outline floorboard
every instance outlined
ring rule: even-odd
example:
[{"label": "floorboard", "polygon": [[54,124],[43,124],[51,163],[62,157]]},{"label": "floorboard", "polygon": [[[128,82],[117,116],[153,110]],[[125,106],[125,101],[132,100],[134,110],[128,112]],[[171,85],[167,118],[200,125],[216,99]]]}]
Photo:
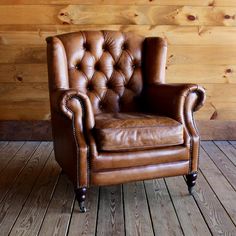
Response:
[{"label": "floorboard", "polygon": [[0,141],[0,152],[1,150],[2,149],[8,144],[8,141]]},{"label": "floorboard", "polygon": [[148,201],[149,203],[151,216],[152,218],[155,235],[183,235],[182,227],[181,226],[177,216],[168,191],[165,183],[163,179],[157,179],[155,180],[151,180],[145,181],[145,186],[147,194]]},{"label": "floorboard", "polygon": [[193,195],[199,208],[201,211],[213,235],[236,235],[236,228],[228,214],[224,208],[221,204],[213,190],[211,188],[207,181],[204,177],[200,171],[198,175],[198,180]]},{"label": "floorboard", "polygon": [[23,142],[8,142],[7,145],[2,148],[1,153],[1,158],[0,173],[1,173],[17,152],[22,146],[25,143]]},{"label": "floorboard", "polygon": [[40,146],[37,150],[32,157],[27,165],[21,173],[16,181],[1,203],[0,206],[0,232],[4,235],[9,235],[9,234],[23,207],[38,177],[42,170],[44,165],[52,151],[52,144],[47,142],[43,143],[42,142]]},{"label": "floorboard", "polygon": [[234,189],[235,191],[236,189],[236,166],[232,165],[232,163],[222,151],[211,141],[207,141],[202,144],[203,149],[205,150],[208,155],[217,166],[220,170],[222,174],[223,174]]},{"label": "floorboard", "polygon": [[58,165],[56,165],[53,152],[52,152],[41,173],[35,184],[33,189],[24,205],[24,207],[20,213],[11,231],[10,236],[19,236],[17,235],[26,236],[37,235],[40,228],[46,212],[50,201],[61,170]]},{"label": "floorboard", "polygon": [[193,198],[190,196],[186,187],[186,184],[183,177],[181,176],[177,176],[179,177],[173,177],[167,178],[165,179],[175,208],[180,222],[184,233],[186,235],[197,235],[202,236],[202,235],[206,236],[211,234],[206,223],[205,222],[203,217],[200,211]]},{"label": "floorboard", "polygon": [[236,167],[236,149],[233,145],[226,141],[216,141],[214,142],[222,151],[223,153],[224,151],[225,156],[227,156]]},{"label": "floorboard", "polygon": [[236,192],[225,177],[224,176],[212,160],[203,149],[201,149],[200,162],[200,169],[207,181],[218,198],[220,202],[226,210],[230,217],[236,226]]},{"label": "floorboard", "polygon": [[86,213],[82,214],[80,213],[78,204],[75,200],[70,226],[68,235],[71,236],[82,236],[80,235],[86,236],[95,235],[96,229],[97,217],[98,205],[99,193],[99,189],[98,187],[94,187],[92,188],[91,188],[87,195],[86,206],[88,210]]},{"label": "floorboard", "polygon": [[139,181],[139,182],[124,184],[124,201],[125,217],[125,221],[126,235],[128,236],[141,235],[145,235],[149,236],[154,235],[151,218],[149,213],[147,201],[143,182]]},{"label": "floorboard", "polygon": [[174,235],[179,236],[188,235],[236,235],[236,141],[229,141],[206,141],[201,143],[200,158],[200,167],[197,182],[192,196],[188,194],[186,183],[182,176],[136,182],[120,185],[100,187],[91,187],[88,191],[86,205],[89,211],[81,215],[74,193],[73,186],[54,159],[52,142],[7,142],[0,141],[0,235],[16,236],[20,235],[59,236],[76,236],[80,235],[87,236],[97,235],[132,236]]},{"label": "floorboard", "polygon": [[74,199],[74,195],[73,188],[72,184],[64,174],[61,174],[54,194],[52,199],[50,203],[45,217],[41,227],[39,235],[42,236],[49,236],[53,235],[58,236],[65,236],[68,230],[69,225],[73,208]]},{"label": "floorboard", "polygon": [[101,188],[100,190],[100,194],[99,209],[97,223],[97,231],[96,235],[101,236],[101,235],[114,236],[125,236],[124,219],[123,205],[122,198],[122,185],[116,185],[114,186],[106,186]]},{"label": "floorboard", "polygon": [[17,179],[19,175],[32,156],[39,144],[39,142],[27,142],[16,154],[9,162],[8,167],[3,170],[0,174],[0,202],[1,202],[13,184]]}]

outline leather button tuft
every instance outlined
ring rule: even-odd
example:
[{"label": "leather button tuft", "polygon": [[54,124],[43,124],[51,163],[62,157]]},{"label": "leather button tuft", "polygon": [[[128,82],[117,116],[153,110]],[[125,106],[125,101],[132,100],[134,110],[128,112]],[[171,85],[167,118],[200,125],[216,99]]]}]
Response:
[{"label": "leather button tuft", "polygon": [[113,66],[115,70],[118,70],[119,68],[118,64],[114,64],[114,66]]},{"label": "leather button tuft", "polygon": [[108,81],[106,85],[108,89],[111,89],[112,88],[112,84],[109,82]]},{"label": "leather button tuft", "polygon": [[122,50],[126,50],[127,49],[127,45],[128,44],[124,43],[121,48]]},{"label": "leather button tuft", "polygon": [[107,51],[108,49],[108,48],[107,44],[103,44],[102,49],[104,50],[102,51]]},{"label": "leather button tuft", "polygon": [[93,89],[93,86],[90,84],[87,85],[87,90],[90,91],[94,90]]},{"label": "leather button tuft", "polygon": [[84,43],[83,46],[84,50],[88,50],[89,48],[88,44],[86,43]]},{"label": "leather button tuft", "polygon": [[99,63],[96,63],[94,67],[94,68],[97,72],[100,68]]},{"label": "leather button tuft", "polygon": [[80,70],[81,69],[81,65],[80,64],[76,64],[75,67],[76,70]]}]

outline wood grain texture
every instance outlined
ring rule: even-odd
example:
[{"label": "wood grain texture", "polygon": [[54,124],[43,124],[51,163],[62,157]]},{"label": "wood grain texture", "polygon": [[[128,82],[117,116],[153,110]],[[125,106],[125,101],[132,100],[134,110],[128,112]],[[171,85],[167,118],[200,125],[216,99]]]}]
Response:
[{"label": "wood grain texture", "polygon": [[214,142],[221,150],[231,161],[236,167],[236,150],[232,144],[231,144],[227,141],[214,141]]},{"label": "wood grain texture", "polygon": [[[191,67],[187,64],[173,64],[166,67],[166,78],[167,82],[172,83],[184,83],[182,82],[191,83],[197,83],[201,84],[208,83],[218,83],[222,84],[227,83],[236,83],[236,64],[220,65],[215,65],[195,64],[191,65]],[[0,80],[1,86],[5,85],[1,83],[14,83],[18,84],[25,83],[47,83],[47,67],[46,63],[42,64],[0,64]],[[32,76],[32,71],[34,72],[34,76]],[[186,78],[186,74],[188,75]]]},{"label": "wood grain texture", "polygon": [[51,124],[49,120],[45,121],[41,120],[37,121],[18,121],[20,120],[14,121],[0,121],[0,136],[1,140],[16,140],[20,141],[25,140],[52,141],[52,133]]},{"label": "wood grain texture", "polygon": [[201,147],[200,154],[200,164],[201,170],[204,176],[207,180],[208,182],[214,190],[215,193],[223,206],[226,210],[230,216],[235,225],[236,225],[236,192],[231,185],[224,176],[204,150]]},{"label": "wood grain texture", "polygon": [[[204,64],[209,65],[226,65],[230,64],[234,65],[236,58],[235,54],[236,52],[236,47],[215,46],[208,45],[210,46],[182,45],[170,45],[168,48],[167,65],[183,64],[188,65],[192,64],[196,65],[200,65]],[[23,64],[21,63],[30,64],[39,64],[46,63],[46,46],[40,45],[13,45],[10,47],[7,45],[0,45],[0,63],[5,64]]]},{"label": "wood grain texture", "polygon": [[174,177],[172,178],[167,178],[165,179],[167,184],[168,189],[172,197],[173,203],[177,212],[179,221],[182,226],[183,231],[185,235],[211,235],[211,234],[208,228],[205,223],[204,219],[199,210],[193,198],[189,195],[186,184],[183,178],[184,177]]},{"label": "wood grain texture", "polygon": [[11,142],[7,144],[7,145],[2,148],[1,153],[1,157],[0,174],[8,164],[14,157],[17,152],[22,146],[25,143],[21,141],[22,142]]},{"label": "wood grain texture", "polygon": [[1,150],[2,149],[9,143],[6,141],[0,141],[0,152]]},{"label": "wood grain texture", "polygon": [[[2,103],[0,107],[1,118],[0,118],[3,122],[3,120],[7,122],[8,121],[14,125],[14,119],[15,121],[24,122],[29,122],[33,120],[38,120],[39,122],[45,120],[50,120],[50,108],[49,101],[35,101],[30,99],[28,100],[20,101],[16,101],[0,102]],[[7,136],[7,132],[9,138],[5,138],[5,140],[17,140],[13,137],[17,137],[17,134],[12,131],[14,130],[9,130],[0,138],[3,138]],[[38,135],[39,139],[41,134],[41,140],[43,140],[45,136],[42,133]],[[0,124],[0,133],[2,128]],[[12,133],[12,136],[9,136],[9,133]]]},{"label": "wood grain texture", "polygon": [[[34,152],[33,145],[40,143],[25,142],[15,155],[20,158],[17,171],[22,170],[11,187],[8,196],[11,200],[4,198],[4,207],[0,202],[0,222],[1,235],[64,235],[112,235],[111,228],[109,224],[118,226],[119,219],[123,219],[122,227],[131,235],[135,235],[135,230],[129,222],[135,222],[145,228],[145,233],[139,235],[186,235],[236,235],[235,191],[226,178],[219,170],[219,163],[214,163],[202,148],[200,155],[200,167],[197,182],[192,196],[188,194],[186,184],[183,177],[173,177],[149,181],[125,184],[123,193],[120,185],[107,187],[100,187],[101,194],[99,194],[99,187],[89,187],[86,203],[89,211],[84,214],[80,213],[75,198],[72,184],[64,174],[60,174],[59,180],[57,181],[60,172],[60,168],[54,160],[51,143],[42,142]],[[231,140],[230,144],[232,148],[236,148],[236,142]],[[5,170],[11,172],[11,165],[8,165]],[[24,164],[29,154],[31,157],[26,165]],[[126,210],[132,210],[126,214],[129,218],[123,216]],[[18,163],[16,158],[11,161],[13,167],[13,162]],[[24,153],[27,157],[22,161]],[[219,154],[221,153],[220,149],[216,149]],[[124,213],[121,212],[124,206]],[[111,223],[107,224],[106,219]],[[99,226],[100,222],[104,227]],[[228,147],[224,142],[224,147]],[[229,163],[234,166],[233,162]]]},{"label": "wood grain texture", "polygon": [[[22,209],[22,206],[26,201],[31,191],[34,186],[35,182],[44,166],[52,150],[52,144],[47,142],[43,142],[34,154],[20,175],[17,179],[12,187],[3,200],[0,205],[0,232],[4,235],[8,235],[10,232],[13,225]],[[17,201],[14,200],[17,199]]]},{"label": "wood grain texture", "polygon": [[154,222],[153,226],[155,234],[156,235],[173,235],[177,236],[179,235],[183,235],[183,233],[174,208],[167,189],[165,183],[163,179],[159,179],[157,180],[152,180],[144,181],[147,194],[148,204],[149,202],[150,211],[153,223]]},{"label": "wood grain texture", "polygon": [[[189,0],[138,0],[118,0],[120,1],[114,0],[63,0],[37,0],[37,4],[79,4],[83,5],[100,4],[126,5],[179,5],[187,5],[189,4]],[[236,4],[234,0],[213,0],[215,1],[209,0],[192,0],[191,3],[192,6],[236,6]],[[23,4],[35,5],[35,2],[32,0],[1,0],[1,4],[3,5],[16,4],[20,5]]]},{"label": "wood grain texture", "polygon": [[205,151],[215,164],[217,164],[218,167],[222,173],[226,178],[235,190],[236,192],[236,166],[232,165],[231,161],[226,157],[226,155],[212,142],[210,141],[206,141],[202,143],[202,146]]},{"label": "wood grain texture", "polygon": [[[169,45],[166,75],[167,82],[174,83],[199,83],[207,88],[207,102],[204,108],[195,115],[198,120],[212,121],[236,121],[235,99],[236,89],[236,62],[236,2],[232,0],[196,0],[192,1],[182,0],[132,0],[128,1],[124,0],[90,0],[86,1],[82,0],[40,0],[36,2],[31,0],[3,0],[0,4],[0,10],[2,14],[0,20],[0,89],[0,120],[50,120],[50,112],[47,85],[46,48],[45,37],[80,30],[111,30],[130,31],[146,37],[160,36],[166,39]],[[222,137],[216,136],[221,139],[226,137],[222,132]],[[211,129],[210,134],[216,132]],[[225,130],[229,129],[226,124]],[[231,130],[229,137],[232,137]]]},{"label": "wood grain texture", "polygon": [[86,197],[86,206],[88,210],[86,213],[82,214],[81,213],[79,209],[79,205],[77,201],[74,202],[74,203],[73,213],[71,217],[70,227],[68,231],[68,236],[75,236],[82,235],[84,236],[95,235],[96,230],[97,212],[98,205],[99,191],[99,187],[95,187],[90,189],[89,190]]},{"label": "wood grain texture", "polygon": [[210,187],[206,180],[203,176],[201,172],[199,172],[198,175],[197,183],[194,189],[193,195],[196,201],[199,208],[200,208],[203,215],[213,235],[234,235],[236,232],[236,228],[225,210],[218,200],[216,195],[212,189]]},{"label": "wood grain texture", "polygon": [[[50,110],[48,94],[48,87],[47,83],[3,83],[3,85],[0,89],[1,92],[0,97],[0,101],[2,104],[0,107],[0,119],[5,120],[50,120]],[[206,89],[207,95],[207,101],[205,106],[200,111],[196,113],[196,118],[199,120],[233,120],[236,112],[234,109],[236,101],[236,97],[234,96],[236,89],[236,84],[227,84],[214,83],[212,84],[200,84]]]},{"label": "wood grain texture", "polygon": [[22,147],[22,148],[17,151],[16,155],[12,158],[8,164],[8,168],[6,168],[1,172],[0,177],[0,202],[2,201],[7,193],[11,187],[30,159],[32,155],[35,151],[39,144],[39,142],[26,142]]},{"label": "wood grain texture", "polygon": [[50,156],[38,178],[25,204],[24,203],[24,208],[20,213],[11,231],[10,235],[15,236],[13,235],[18,235],[27,236],[36,235],[40,228],[45,215],[56,184],[61,170],[58,164],[57,166],[54,156],[53,151]]},{"label": "wood grain texture", "polygon": [[114,25],[110,24],[96,25],[85,24],[81,25],[0,25],[0,45],[45,45],[45,38],[49,36],[65,33],[76,31],[85,30],[118,30],[126,32],[130,31],[135,33],[146,37],[157,36],[162,37],[166,39],[169,45],[226,45],[235,45],[236,43],[234,39],[236,34],[236,28],[228,26],[229,27],[217,26],[191,26],[159,25]]},{"label": "wood grain texture", "polygon": [[122,197],[123,199],[122,192],[122,185],[118,185],[116,186],[111,186],[105,187],[105,186],[100,189],[100,194],[99,209],[97,223],[97,231],[96,235],[100,235],[99,236],[103,235],[112,236],[121,235],[121,236],[125,235],[124,220],[123,204]]},{"label": "wood grain texture", "polygon": [[149,212],[148,211],[148,206],[147,204],[145,191],[143,182],[134,182],[136,183],[131,183],[123,185],[124,190],[124,206],[126,225],[126,235],[128,236],[141,235],[147,235],[149,236],[154,235],[153,229],[152,228],[152,224]]},{"label": "wood grain texture", "polygon": [[74,195],[73,186],[72,184],[64,174],[61,174],[52,199],[48,207],[47,212],[42,224],[39,235],[44,236],[49,236],[54,235],[61,236],[65,236],[67,232],[69,225],[73,207],[74,199]]},{"label": "wood grain texture", "polygon": [[236,138],[236,123],[235,121],[231,121],[213,120],[208,121],[204,120],[200,120],[196,122],[201,136],[201,140],[235,140]]},{"label": "wood grain texture", "polygon": [[0,20],[0,25],[9,24],[86,24],[120,24],[125,25],[129,24],[140,25],[146,24],[153,25],[204,25],[235,26],[236,22],[234,15],[236,11],[236,7],[188,6],[177,6],[175,5],[167,6],[131,5],[127,6],[123,5],[83,5],[30,5],[26,6],[22,5],[0,5],[0,10],[2,13]]}]

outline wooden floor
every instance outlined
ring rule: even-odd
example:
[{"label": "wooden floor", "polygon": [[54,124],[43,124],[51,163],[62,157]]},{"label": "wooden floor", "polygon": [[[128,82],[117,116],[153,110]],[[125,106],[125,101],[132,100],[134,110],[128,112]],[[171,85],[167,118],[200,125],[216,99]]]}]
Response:
[{"label": "wooden floor", "polygon": [[200,169],[197,184],[193,196],[188,195],[186,184],[183,177],[176,177],[132,183],[115,186],[95,188],[91,188],[88,193],[87,206],[90,210],[85,214],[79,213],[72,186],[54,160],[52,142],[0,142],[0,235],[40,235],[44,236],[51,235],[136,235],[144,236],[155,235],[184,235],[188,236],[195,235],[205,236],[210,235],[236,235],[236,141],[208,141],[202,143],[200,159]]}]

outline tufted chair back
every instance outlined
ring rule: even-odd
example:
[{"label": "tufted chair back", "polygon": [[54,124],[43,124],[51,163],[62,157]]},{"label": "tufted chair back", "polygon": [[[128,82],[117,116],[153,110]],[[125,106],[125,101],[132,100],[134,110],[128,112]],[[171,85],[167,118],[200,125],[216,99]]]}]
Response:
[{"label": "tufted chair back", "polygon": [[[143,57],[145,57],[143,50],[145,38],[133,34],[114,31],[79,31],[81,32],[70,33],[58,36],[53,39],[58,41],[56,45],[58,45],[57,50],[61,51],[60,59],[60,66],[59,70],[62,70],[58,80],[50,85],[51,89],[56,86],[58,88],[73,88],[87,94],[90,99],[93,108],[94,114],[98,114],[102,112],[117,112],[136,111],[140,109],[138,101],[144,85],[144,80],[143,71],[146,67],[143,64]],[[158,75],[155,68],[153,74]],[[151,78],[150,72],[146,74]],[[153,52],[148,54],[153,56]],[[155,50],[150,48],[150,51]]]}]

